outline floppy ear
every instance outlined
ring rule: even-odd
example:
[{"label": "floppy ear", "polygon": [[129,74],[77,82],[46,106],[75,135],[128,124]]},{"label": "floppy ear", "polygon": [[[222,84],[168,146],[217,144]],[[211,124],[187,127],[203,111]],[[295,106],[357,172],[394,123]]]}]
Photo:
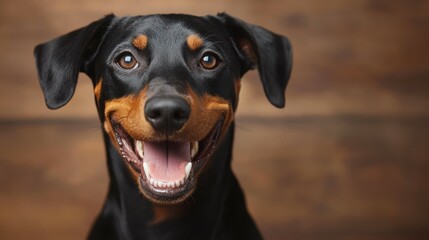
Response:
[{"label": "floppy ear", "polygon": [[62,107],[70,100],[74,93],[79,72],[84,72],[88,73],[87,67],[96,54],[101,41],[113,19],[115,15],[111,14],[84,27],[52,40],[46,43],[36,46],[34,53],[36,60],[36,65],[41,87],[44,93],[46,105],[51,109],[56,109]]},{"label": "floppy ear", "polygon": [[285,107],[285,90],[291,73],[292,63],[292,49],[288,38],[271,32],[261,27],[246,23],[236,18],[223,13],[217,15],[231,36],[239,52],[239,56],[244,56],[243,62],[244,70],[243,74],[250,69],[257,67],[264,89],[266,96],[273,105],[279,108]]}]

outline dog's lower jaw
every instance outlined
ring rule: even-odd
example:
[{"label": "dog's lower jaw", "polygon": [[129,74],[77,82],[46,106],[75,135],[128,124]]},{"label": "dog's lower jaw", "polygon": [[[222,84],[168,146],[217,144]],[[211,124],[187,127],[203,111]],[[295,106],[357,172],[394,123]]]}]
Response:
[{"label": "dog's lower jaw", "polygon": [[[89,237],[90,240],[101,239],[151,239],[150,236],[157,236],[157,239],[262,239],[256,227],[247,211],[245,201],[240,187],[231,170],[232,141],[234,128],[232,123],[223,139],[199,179],[194,192],[187,200],[177,206],[184,209],[179,215],[175,215],[160,221],[155,220],[154,208],[160,206],[150,201],[142,195],[135,182],[121,157],[113,146],[108,136],[104,133],[106,144],[110,179],[109,192],[104,207],[95,224]],[[128,227],[136,224],[140,227]],[[221,233],[229,233],[226,235],[218,235]]]},{"label": "dog's lower jaw", "polygon": [[211,158],[220,141],[222,133],[222,129],[227,128],[227,124],[222,116],[202,140],[193,142],[189,142],[189,140],[173,141],[166,140],[159,142],[144,141],[133,139],[121,125],[112,119],[112,128],[114,133],[117,149],[143,195],[152,202],[156,204],[174,205],[184,201],[191,196],[195,189],[200,174]]}]

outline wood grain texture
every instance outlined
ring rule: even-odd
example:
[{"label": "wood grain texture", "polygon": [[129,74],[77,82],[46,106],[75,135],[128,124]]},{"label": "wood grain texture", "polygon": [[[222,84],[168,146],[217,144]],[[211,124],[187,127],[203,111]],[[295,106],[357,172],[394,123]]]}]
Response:
[{"label": "wood grain texture", "polygon": [[2,0],[0,4],[0,140],[0,239],[84,239],[105,197],[108,179],[100,128],[96,115],[92,84],[86,76],[81,75],[74,98],[63,109],[47,111],[37,79],[32,52],[35,45],[83,26],[111,12],[119,16],[141,14],[178,12],[202,15],[225,12],[289,37],[294,47],[294,67],[286,97],[286,108],[280,110],[271,106],[265,97],[256,71],[248,73],[242,81],[233,167],[246,193],[250,210],[267,239],[328,240],[416,240],[429,238],[429,153],[427,149],[429,141],[429,44],[429,2],[420,0],[404,1],[361,0],[297,1],[282,0],[252,1],[239,0],[201,1],[95,1]]},{"label": "wood grain texture", "polygon": [[[77,0],[72,2],[61,0],[53,2],[47,1],[24,0],[19,3],[9,0],[4,0],[0,9],[0,50],[6,57],[0,58],[0,84],[0,96],[9,101],[0,101],[0,118],[66,118],[78,116],[91,118],[95,116],[93,95],[90,82],[84,75],[80,78],[77,91],[71,103],[58,112],[48,111],[44,106],[42,94],[39,90],[32,54],[35,45],[81,27],[111,12],[115,13],[119,16],[150,13],[181,12],[199,15],[212,14],[224,11],[252,23],[261,25],[271,30],[289,37],[294,47],[294,65],[291,79],[287,92],[287,111],[279,111],[270,106],[263,93],[256,71],[247,74],[242,82],[243,88],[239,113],[243,115],[271,115],[275,116],[306,115],[356,114],[391,115],[427,115],[428,97],[427,98],[429,72],[428,19],[429,1],[406,1],[354,0],[345,2],[340,0],[320,1],[314,0],[302,2],[277,0],[259,1],[209,1],[203,5],[196,1],[183,1],[171,3],[166,1],[142,1],[133,3]],[[28,10],[21,9],[24,4]]]}]

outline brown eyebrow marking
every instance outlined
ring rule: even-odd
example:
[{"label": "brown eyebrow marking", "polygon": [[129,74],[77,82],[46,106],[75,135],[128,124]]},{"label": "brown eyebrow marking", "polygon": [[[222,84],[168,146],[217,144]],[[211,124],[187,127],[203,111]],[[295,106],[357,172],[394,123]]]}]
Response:
[{"label": "brown eyebrow marking", "polygon": [[195,34],[192,34],[187,37],[187,43],[189,48],[194,51],[195,50],[196,50],[200,47],[201,47],[203,43],[203,39],[199,37],[199,36]]},{"label": "brown eyebrow marking", "polygon": [[142,35],[137,36],[132,42],[133,45],[137,48],[141,50],[143,50],[147,47],[148,41],[148,37],[146,35],[140,34]]}]

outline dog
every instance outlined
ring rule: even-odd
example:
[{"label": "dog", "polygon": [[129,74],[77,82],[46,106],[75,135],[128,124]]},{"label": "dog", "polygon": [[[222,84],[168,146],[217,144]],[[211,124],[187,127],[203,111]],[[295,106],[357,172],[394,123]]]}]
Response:
[{"label": "dog", "polygon": [[292,50],[290,42],[287,38],[224,13],[200,17],[180,14],[152,15],[129,17],[120,17],[110,14],[84,27],[37,46],[34,51],[40,84],[43,91],[46,105],[50,109],[57,109],[68,103],[75,91],[79,72],[86,73],[93,82],[95,101],[103,131],[110,180],[108,193],[105,203],[88,236],[89,240],[132,239],[263,239],[247,209],[243,193],[231,169],[231,162],[234,131],[234,114],[237,108],[242,77],[247,71],[257,68],[266,96],[274,107],[283,108],[285,103],[285,90],[290,77],[292,65]]}]

